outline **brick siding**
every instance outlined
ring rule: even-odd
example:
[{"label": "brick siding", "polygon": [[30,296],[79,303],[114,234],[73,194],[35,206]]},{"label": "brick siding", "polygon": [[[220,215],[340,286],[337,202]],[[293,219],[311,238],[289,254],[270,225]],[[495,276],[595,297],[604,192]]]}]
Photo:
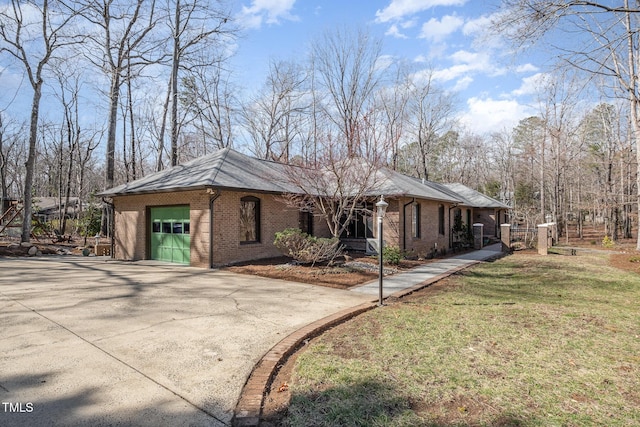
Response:
[{"label": "brick siding", "polygon": [[[218,266],[264,258],[280,256],[280,252],[273,244],[275,233],[290,227],[298,227],[299,213],[297,209],[288,206],[276,195],[253,192],[231,191],[220,191],[213,204],[213,253],[211,259],[213,266]],[[164,206],[186,205],[190,206],[190,266],[208,268],[210,264],[209,250],[210,246],[210,222],[209,201],[212,196],[203,190],[120,196],[114,197],[115,219],[114,257],[123,260],[135,260],[150,259],[148,208]],[[411,234],[411,209],[402,207],[413,200],[409,198],[388,199],[389,205],[385,219],[384,237],[386,244],[396,246],[405,251],[420,256],[426,256],[437,245],[438,250],[449,250],[450,204],[442,203],[445,208],[445,236],[438,233],[438,208],[441,202],[428,200],[417,200],[420,205],[421,238],[413,238]],[[244,244],[240,242],[240,199],[248,195],[260,199],[260,242]],[[323,216],[316,214],[314,218],[314,235],[321,237],[331,237]],[[378,232],[374,212],[374,233]]]},{"label": "brick siding", "polygon": [[[449,251],[449,234],[451,226],[450,222],[449,213],[450,204],[438,201],[419,199],[414,200],[420,205],[420,237],[415,239],[412,235],[411,224],[412,222],[410,205],[404,210],[405,204],[410,203],[415,199],[412,198],[399,198],[396,203],[397,217],[397,235],[395,240],[398,247],[404,250],[408,253],[418,256],[425,256],[430,253],[437,246],[438,251]],[[445,235],[439,234],[439,216],[438,211],[441,204],[444,206],[445,220]],[[385,239],[388,235],[385,231]]]},{"label": "brick siding", "polygon": [[[280,256],[280,252],[273,244],[275,232],[298,226],[298,211],[285,205],[277,196],[251,192],[222,191],[215,200],[213,206],[213,265],[217,266],[256,259]],[[199,191],[189,191],[120,196],[114,197],[115,219],[114,258],[124,260],[134,260],[149,259],[149,222],[148,213],[150,207],[185,205],[190,206],[190,266],[209,268],[210,228],[209,200],[211,196],[204,190]],[[260,201],[260,241],[256,243],[241,244],[239,239],[240,231],[240,199],[246,196],[257,197]],[[326,227],[322,228],[322,221],[317,219],[314,223],[321,234],[325,233]]]}]

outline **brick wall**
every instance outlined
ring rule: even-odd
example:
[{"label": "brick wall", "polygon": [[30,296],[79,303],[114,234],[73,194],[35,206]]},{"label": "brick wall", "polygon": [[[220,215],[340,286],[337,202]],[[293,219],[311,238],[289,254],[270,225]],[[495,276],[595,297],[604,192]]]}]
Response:
[{"label": "brick wall", "polygon": [[[221,191],[213,204],[213,245],[212,264],[216,266],[282,255],[273,244],[275,233],[286,228],[298,226],[299,214],[297,210],[288,206],[276,195],[235,191]],[[114,258],[124,260],[134,260],[149,259],[149,220],[147,216],[150,207],[180,205],[189,205],[191,227],[190,266],[209,268],[210,229],[209,222],[209,201],[211,196],[204,190],[136,195],[114,197],[115,219]],[[421,238],[411,237],[411,208],[403,209],[404,204],[411,202],[410,198],[390,199],[384,225],[384,237],[386,244],[395,246],[420,256],[426,255],[437,245],[438,250],[449,250],[448,234],[451,227],[449,215],[449,204],[445,203],[445,235],[440,235],[438,229],[438,207],[441,202],[419,199],[421,219]],[[240,243],[240,198],[251,195],[259,199],[261,208],[260,223],[261,234],[259,243]],[[326,223],[321,215],[314,215],[314,236],[330,237]],[[378,225],[374,213],[374,234]]]},{"label": "brick wall", "polygon": [[[410,203],[415,199],[412,198],[401,198],[397,200],[398,214],[398,225],[397,246],[409,253],[419,256],[424,256],[431,252],[436,246],[438,251],[445,250],[449,250],[449,234],[451,226],[450,222],[449,213],[450,204],[431,200],[416,199],[420,207],[420,237],[415,239],[412,235],[411,222],[411,204],[404,208],[405,204]],[[445,231],[444,235],[439,234],[439,215],[438,211],[441,203],[444,207]],[[385,238],[388,236],[385,231]]]},{"label": "brick wall", "polygon": [[[246,192],[222,191],[213,203],[213,265],[216,266],[255,259],[280,256],[280,252],[273,244],[275,232],[298,226],[298,211],[288,207],[274,195]],[[191,229],[190,250],[190,266],[209,268],[209,234],[209,201],[211,196],[204,191],[184,191],[138,195],[114,197],[115,219],[114,258],[124,260],[134,260],[149,259],[149,229],[148,208],[158,206],[189,205]],[[260,241],[256,243],[240,244],[240,198],[252,195],[260,200]],[[323,232],[322,224],[318,222],[318,231]]]},{"label": "brick wall", "polygon": [[[278,196],[266,194],[247,192],[222,191],[219,197],[215,200],[213,210],[214,225],[213,242],[213,265],[221,265],[258,259],[283,255],[273,244],[276,232],[292,227],[298,227],[299,211],[284,204]],[[256,243],[240,243],[240,198],[252,195],[260,200],[260,241]]]},{"label": "brick wall", "polygon": [[482,223],[484,226],[484,235],[494,237],[499,235],[499,228],[498,219],[496,218],[496,214],[499,210],[492,208],[488,208],[482,209],[478,208],[474,210],[474,223]]}]

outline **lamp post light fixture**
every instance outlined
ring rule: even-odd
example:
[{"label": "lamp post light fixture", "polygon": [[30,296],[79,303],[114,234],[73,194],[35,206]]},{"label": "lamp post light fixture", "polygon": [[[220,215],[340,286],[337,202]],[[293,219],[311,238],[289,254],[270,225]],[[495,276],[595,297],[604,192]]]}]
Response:
[{"label": "lamp post light fixture", "polygon": [[377,209],[378,229],[377,228],[379,242],[378,240],[379,267],[379,300],[378,305],[381,306],[383,305],[383,247],[384,243],[383,238],[383,219],[385,215],[388,204],[381,195],[379,200],[376,204]]}]

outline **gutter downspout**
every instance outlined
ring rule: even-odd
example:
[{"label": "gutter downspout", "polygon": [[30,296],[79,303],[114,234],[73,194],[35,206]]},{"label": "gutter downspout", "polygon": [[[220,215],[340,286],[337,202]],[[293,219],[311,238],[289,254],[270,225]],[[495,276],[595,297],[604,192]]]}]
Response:
[{"label": "gutter downspout", "polygon": [[210,223],[209,221],[209,268],[212,269],[213,267],[213,249],[214,215],[214,202],[220,195],[219,191],[215,189],[209,188],[206,192],[212,195],[209,200]]},{"label": "gutter downspout", "polygon": [[403,251],[406,251],[406,207],[414,203],[415,203],[415,197],[414,197],[411,202],[409,202],[403,205]]},{"label": "gutter downspout", "polygon": [[448,229],[449,233],[449,250],[453,250],[453,234],[452,232],[453,230],[451,222],[451,210],[456,208],[458,207],[458,203],[454,203],[454,204],[450,206],[449,211],[449,216],[448,214],[449,220],[449,225]]}]

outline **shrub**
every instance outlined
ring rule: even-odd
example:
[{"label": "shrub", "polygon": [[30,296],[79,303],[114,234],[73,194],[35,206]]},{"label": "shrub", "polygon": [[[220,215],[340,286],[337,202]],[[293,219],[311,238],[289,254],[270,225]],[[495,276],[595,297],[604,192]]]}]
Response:
[{"label": "shrub", "polygon": [[296,255],[305,249],[308,244],[308,235],[300,230],[295,228],[288,228],[283,231],[275,233],[274,245],[284,254],[293,258],[296,259]]},{"label": "shrub", "polygon": [[603,240],[602,241],[602,246],[606,248],[613,248],[615,244],[613,240],[608,236],[605,236]]},{"label": "shrub", "polygon": [[314,265],[319,262],[325,262],[332,263],[335,258],[343,254],[343,248],[338,238],[317,238],[309,235],[296,228],[288,228],[281,232],[277,232],[275,235],[274,245],[284,254],[303,264],[310,264]]},{"label": "shrub", "polygon": [[384,246],[383,251],[383,262],[394,265],[399,265],[400,261],[404,256],[402,252],[399,247],[395,246]]}]

